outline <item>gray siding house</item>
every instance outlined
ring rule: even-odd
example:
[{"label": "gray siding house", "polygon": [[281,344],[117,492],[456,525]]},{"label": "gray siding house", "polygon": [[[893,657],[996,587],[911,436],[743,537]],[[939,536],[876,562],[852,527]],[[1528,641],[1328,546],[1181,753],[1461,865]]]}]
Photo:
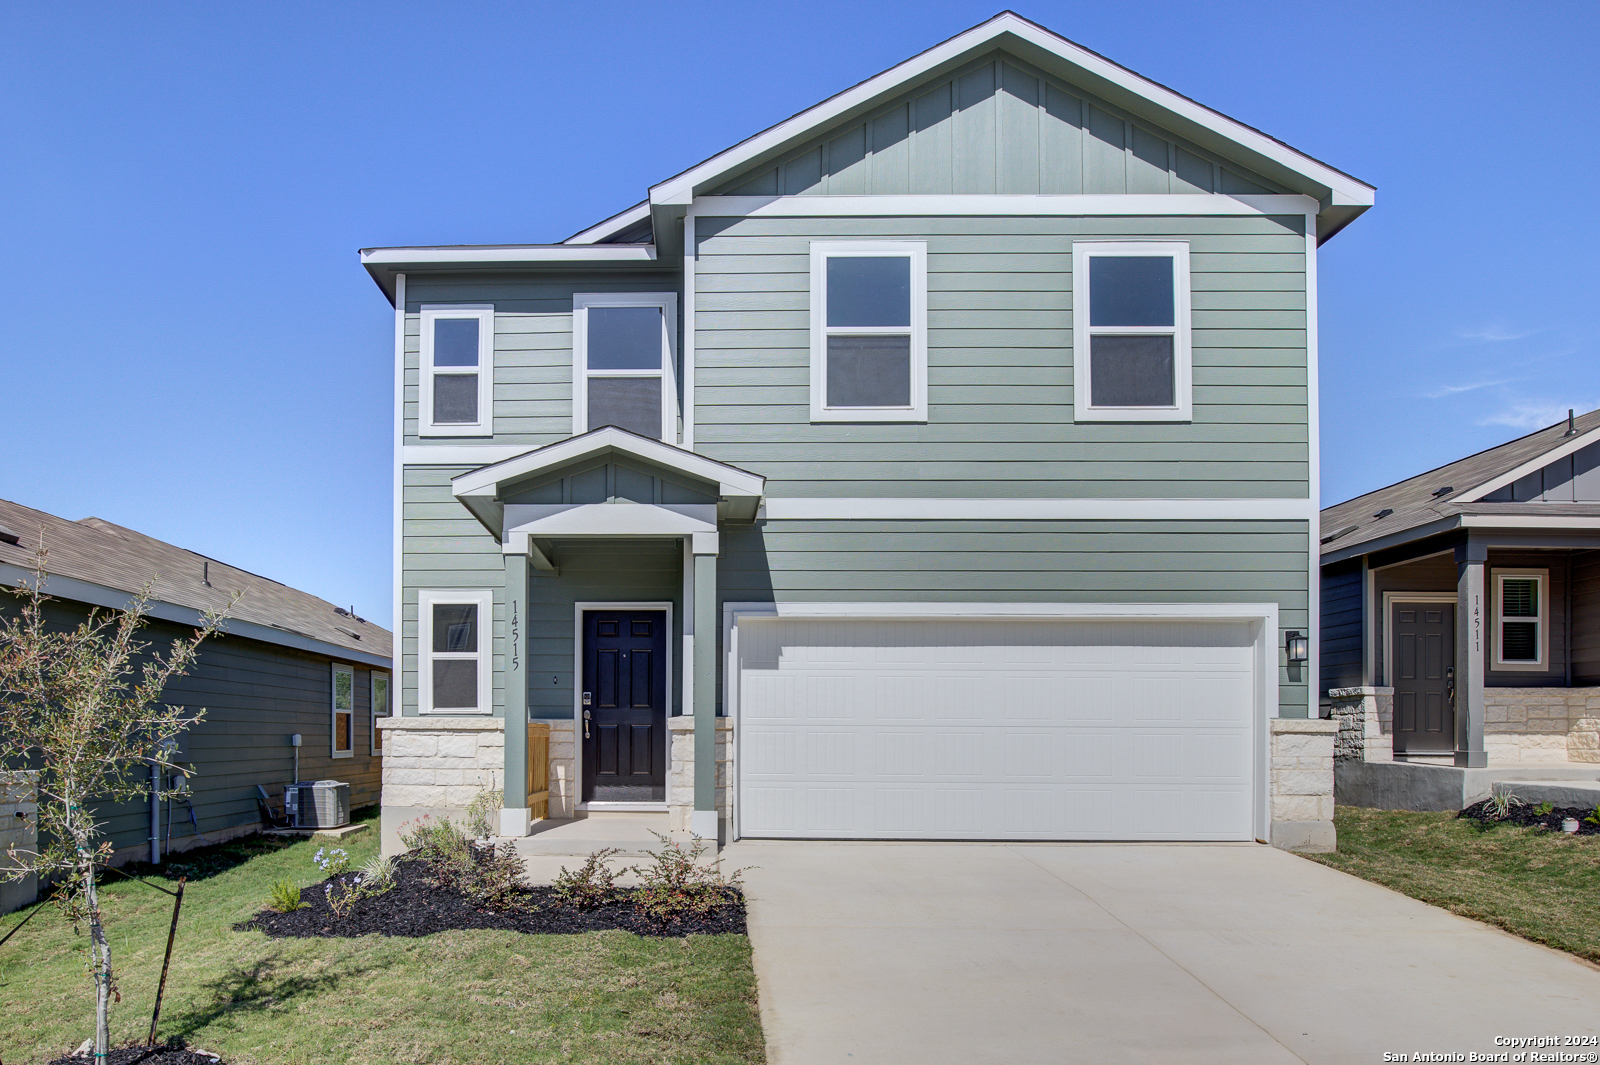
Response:
[{"label": "gray siding house", "polygon": [[659,809],[677,833],[713,838],[1231,839],[1326,847],[1332,840],[1332,723],[1316,719],[1316,248],[1372,205],[1372,187],[1012,14],[1002,14],[650,188],[647,200],[557,245],[368,248],[361,261],[395,309],[396,594],[401,686],[384,781],[385,835],[419,813],[459,810],[483,785],[505,784],[504,834],[525,835],[547,792],[551,818]]},{"label": "gray siding house", "polygon": [[[46,587],[53,622],[75,627],[92,608],[122,608],[145,584],[153,582],[149,624],[141,637],[154,646],[192,632],[202,611],[224,608],[233,592],[242,591],[223,632],[203,644],[193,671],[168,685],[164,701],[207,710],[203,721],[184,735],[174,761],[186,769],[186,778],[164,773],[159,797],[110,806],[99,811],[119,861],[152,856],[153,814],[159,822],[159,852],[178,851],[260,830],[258,784],[278,803],[298,764],[300,779],[336,779],[350,783],[352,807],[375,805],[381,794],[381,738],[374,721],[388,714],[391,643],[389,631],[312,595],[97,518],[73,521],[0,499],[0,583],[9,588],[32,582],[35,555],[41,544],[48,550]],[[13,596],[0,593],[0,612],[14,612],[19,604]],[[288,739],[301,735],[298,752]]]},{"label": "gray siding house", "polygon": [[1340,802],[1419,809],[1456,809],[1486,796],[1497,779],[1600,779],[1600,410],[1570,419],[1322,511],[1322,631],[1321,684],[1332,713],[1343,722],[1337,778]]}]

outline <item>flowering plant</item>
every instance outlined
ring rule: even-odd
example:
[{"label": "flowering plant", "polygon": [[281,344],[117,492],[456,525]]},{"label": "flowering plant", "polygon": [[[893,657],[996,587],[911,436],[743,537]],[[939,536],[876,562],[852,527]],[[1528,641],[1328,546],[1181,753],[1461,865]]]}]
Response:
[{"label": "flowering plant", "polygon": [[329,877],[337,876],[347,871],[349,864],[349,857],[347,851],[342,848],[320,848],[312,858],[313,862]]}]

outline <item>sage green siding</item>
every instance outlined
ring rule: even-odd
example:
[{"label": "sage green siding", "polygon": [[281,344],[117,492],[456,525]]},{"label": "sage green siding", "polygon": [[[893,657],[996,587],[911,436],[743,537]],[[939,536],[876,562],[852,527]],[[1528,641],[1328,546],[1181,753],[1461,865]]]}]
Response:
[{"label": "sage green siding", "polygon": [[568,272],[557,278],[538,276],[460,274],[408,276],[403,403],[405,444],[449,444],[463,442],[488,442],[485,438],[417,437],[420,361],[420,310],[423,305],[463,303],[495,306],[493,418],[494,443],[540,446],[572,435],[572,294],[600,292],[673,292],[681,294],[678,271]]},{"label": "sage green siding", "polygon": [[504,566],[499,542],[452,496],[450,479],[467,471],[467,467],[412,466],[404,468],[402,482],[401,631],[395,635],[399,676],[397,712],[409,717],[418,714],[418,594],[418,589],[495,589],[492,625],[493,673],[492,700],[495,716],[503,716],[504,670],[502,656],[505,632]]},{"label": "sage green siding", "polygon": [[[1046,521],[769,521],[755,525],[723,525],[717,594],[721,602],[1052,603],[1278,603],[1280,627],[1307,629],[1309,528],[1306,522],[1174,522]],[[1307,685],[1280,665],[1280,712],[1285,716],[1305,715]]]},{"label": "sage green siding", "polygon": [[[1267,497],[1308,498],[1309,482],[1304,220],[1300,215],[1280,218],[714,218],[697,220],[695,374],[696,451],[766,475],[769,496]],[[1126,237],[1185,239],[1192,250],[1193,423],[1074,423],[1072,419],[1072,241]],[[851,239],[922,239],[928,244],[929,415],[927,424],[810,424],[809,242]]]},{"label": "sage green siding", "polygon": [[1194,145],[1133,118],[1116,107],[1046,75],[1015,58],[995,54],[893,100],[720,186],[718,193],[739,195],[960,194],[1277,193],[1283,189]]}]

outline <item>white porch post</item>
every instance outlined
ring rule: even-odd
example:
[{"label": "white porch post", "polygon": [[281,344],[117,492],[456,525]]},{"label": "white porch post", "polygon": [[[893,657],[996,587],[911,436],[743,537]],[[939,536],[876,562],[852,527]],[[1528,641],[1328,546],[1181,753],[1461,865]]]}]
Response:
[{"label": "white porch post", "polygon": [[691,833],[713,843],[718,840],[718,814],[716,806],[716,667],[717,562],[719,534],[715,532],[696,532],[692,536],[695,590],[693,606],[694,626],[693,664],[694,742],[694,803],[690,826]]}]

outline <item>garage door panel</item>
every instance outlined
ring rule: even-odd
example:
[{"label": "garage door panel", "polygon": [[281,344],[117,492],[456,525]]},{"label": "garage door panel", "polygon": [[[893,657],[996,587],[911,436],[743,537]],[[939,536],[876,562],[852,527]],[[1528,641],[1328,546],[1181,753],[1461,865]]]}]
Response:
[{"label": "garage door panel", "polygon": [[1247,624],[1234,622],[1061,621],[952,619],[939,621],[759,621],[740,629],[738,810],[743,835],[805,838],[1245,839],[1252,838],[1254,653]]}]

